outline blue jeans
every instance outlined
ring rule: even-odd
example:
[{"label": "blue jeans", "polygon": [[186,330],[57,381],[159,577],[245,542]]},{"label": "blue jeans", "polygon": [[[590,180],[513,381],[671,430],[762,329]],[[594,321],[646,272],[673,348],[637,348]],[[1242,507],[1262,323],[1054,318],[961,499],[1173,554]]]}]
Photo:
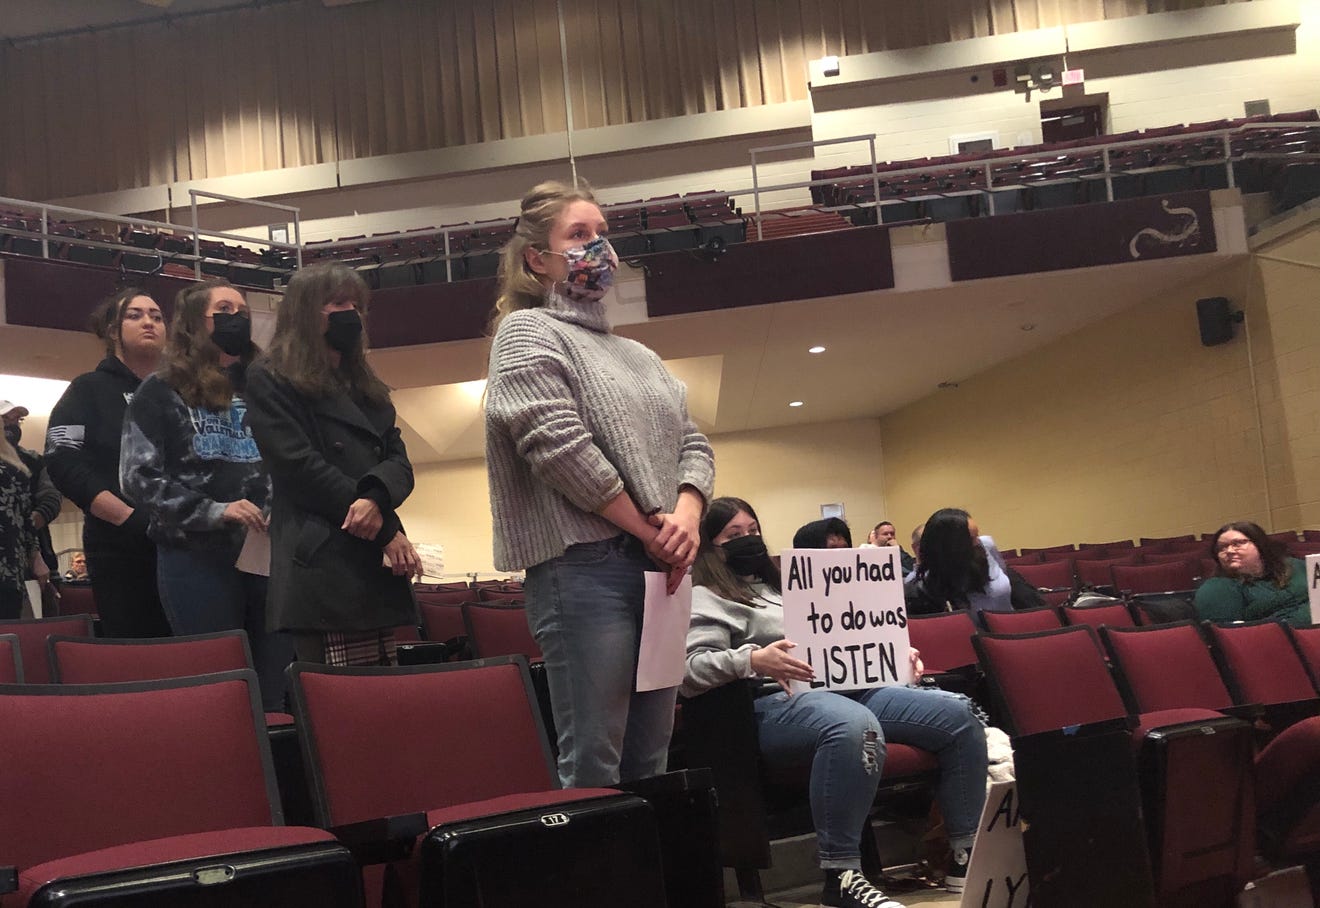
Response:
[{"label": "blue jeans", "polygon": [[241,572],[234,567],[230,551],[194,550],[162,545],[158,547],[157,572],[161,600],[173,634],[181,636],[240,629],[247,632],[262,693],[263,708],[268,711],[284,710],[285,681],[284,670],[293,660],[293,643],[287,634],[266,631],[266,600],[267,578]]},{"label": "blue jeans", "polygon": [[525,592],[529,626],[544,656],[554,717],[558,729],[559,773],[564,787],[608,786],[665,772],[677,688],[637,693],[634,689],[644,601],[644,572],[656,569],[635,537],[623,535],[607,540],[570,546],[562,555],[526,570]]},{"label": "blue jeans", "polygon": [[936,795],[953,848],[969,847],[974,839],[985,797],[987,760],[984,730],[963,696],[934,689],[888,687],[840,693],[816,690],[789,696],[781,692],[755,700],[762,755],[770,764],[799,765],[811,759],[810,802],[822,868],[860,868],[860,837],[880,781],[887,740],[918,747],[937,754],[940,772]]}]

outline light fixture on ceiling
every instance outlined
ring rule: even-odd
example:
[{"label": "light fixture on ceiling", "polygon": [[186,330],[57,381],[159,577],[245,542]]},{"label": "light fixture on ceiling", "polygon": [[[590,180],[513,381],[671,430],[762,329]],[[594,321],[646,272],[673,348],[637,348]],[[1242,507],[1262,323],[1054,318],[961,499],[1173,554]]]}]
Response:
[{"label": "light fixture on ceiling", "polygon": [[792,401],[789,403],[789,407],[796,408],[804,406],[804,402],[799,400],[797,401]]},{"label": "light fixture on ceiling", "polygon": [[826,347],[821,345],[816,345],[809,348],[808,352],[812,354],[817,354],[825,352]]},{"label": "light fixture on ceiling", "polygon": [[1033,331],[1037,327],[1035,323],[1027,322],[1019,325],[1020,330],[1027,332]]}]

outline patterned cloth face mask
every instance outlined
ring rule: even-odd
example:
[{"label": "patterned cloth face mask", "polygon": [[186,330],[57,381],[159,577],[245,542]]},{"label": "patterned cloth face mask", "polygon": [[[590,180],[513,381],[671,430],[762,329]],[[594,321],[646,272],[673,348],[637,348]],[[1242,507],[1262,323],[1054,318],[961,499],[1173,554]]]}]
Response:
[{"label": "patterned cloth face mask", "polygon": [[568,266],[568,274],[564,281],[564,294],[568,299],[580,302],[594,302],[600,300],[613,284],[614,274],[618,266],[618,257],[611,245],[605,237],[599,237],[590,243],[558,252],[547,253],[563,256]]}]

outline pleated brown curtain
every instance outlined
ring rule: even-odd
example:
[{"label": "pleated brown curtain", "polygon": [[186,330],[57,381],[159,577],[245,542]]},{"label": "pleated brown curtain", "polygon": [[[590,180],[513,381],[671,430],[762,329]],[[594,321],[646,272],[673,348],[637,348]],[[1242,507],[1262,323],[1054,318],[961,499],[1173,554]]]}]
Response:
[{"label": "pleated brown curtain", "polygon": [[[43,199],[560,132],[567,123],[556,0],[388,0],[327,10],[318,0],[295,1],[0,47],[0,194]],[[807,62],[827,54],[851,55],[1073,23],[1249,0],[563,0],[575,130],[805,99]]]}]

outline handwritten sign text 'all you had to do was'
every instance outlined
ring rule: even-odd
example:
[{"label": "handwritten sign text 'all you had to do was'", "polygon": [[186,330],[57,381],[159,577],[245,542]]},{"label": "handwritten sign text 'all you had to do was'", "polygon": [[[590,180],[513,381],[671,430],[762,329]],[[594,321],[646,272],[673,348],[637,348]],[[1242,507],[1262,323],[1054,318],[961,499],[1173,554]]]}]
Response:
[{"label": "handwritten sign text 'all you had to do was'", "polygon": [[811,665],[816,679],[809,685],[794,683],[799,689],[851,690],[910,683],[909,638],[898,547],[859,549],[790,549],[781,554],[785,637],[799,646],[792,654]]}]

